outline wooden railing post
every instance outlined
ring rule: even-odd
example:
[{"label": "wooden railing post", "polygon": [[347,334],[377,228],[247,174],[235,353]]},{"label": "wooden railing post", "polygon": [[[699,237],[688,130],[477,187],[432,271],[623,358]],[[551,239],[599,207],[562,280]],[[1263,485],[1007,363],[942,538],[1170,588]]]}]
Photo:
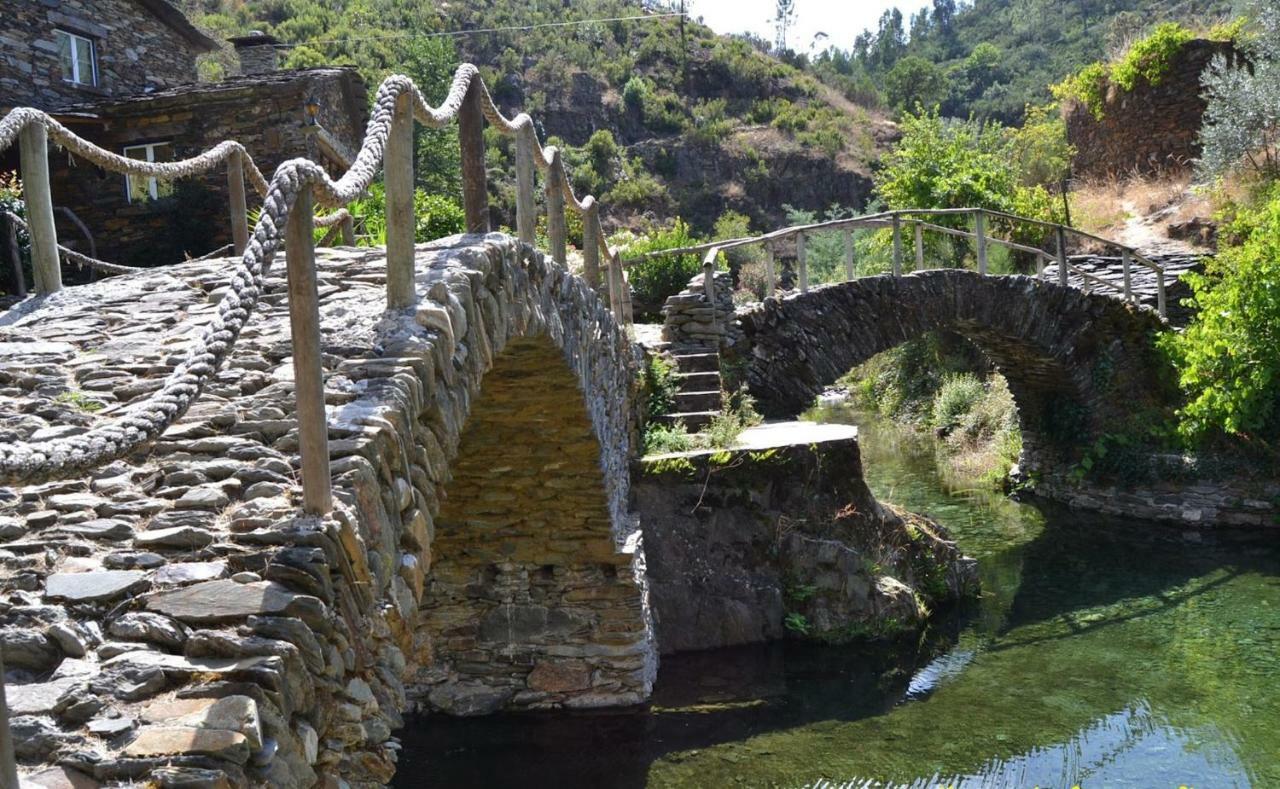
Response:
[{"label": "wooden railing post", "polygon": [[622,283],[621,266],[618,255],[615,251],[609,258],[606,272],[608,279],[610,306],[614,318],[620,325],[624,325],[624,308],[622,292]]},{"label": "wooden railing post", "polygon": [[14,219],[10,218],[5,221],[8,242],[7,249],[11,262],[16,292],[17,297],[24,298],[28,296],[17,235],[18,228]]},{"label": "wooden railing post", "polygon": [[19,782],[10,726],[7,702],[5,694],[4,671],[4,665],[2,655],[0,655],[0,787],[17,789]]},{"label": "wooden railing post", "polygon": [[592,202],[583,213],[582,219],[583,223],[583,277],[591,288],[596,289],[600,286],[599,260],[600,250],[600,227],[598,215],[598,205]]},{"label": "wooden railing post", "polygon": [[984,275],[987,273],[987,247],[985,221],[985,214],[982,209],[978,209],[974,214],[975,237],[978,273]]},{"label": "wooden railing post", "polygon": [[1131,262],[1130,251],[1125,247],[1121,252],[1123,287],[1123,296],[1125,301],[1132,301],[1131,282]]},{"label": "wooden railing post", "polygon": [[487,233],[490,229],[483,131],[482,84],[477,75],[472,79],[458,114],[464,211],[467,233]]},{"label": "wooden railing post", "polygon": [[343,246],[353,247],[357,244],[354,230],[354,217],[348,213],[340,222],[340,229]]},{"label": "wooden railing post", "polygon": [[530,244],[535,244],[536,222],[536,209],[534,200],[535,178],[535,144],[533,129],[526,127],[516,136],[516,158],[517,192],[516,196],[517,234],[520,241]]},{"label": "wooden railing post", "polygon": [[59,255],[52,203],[47,150],[47,132],[43,123],[29,122],[21,131],[19,137],[21,174],[32,260],[34,284],[37,295],[59,291],[62,286]]},{"label": "wooden railing post", "polygon": [[1044,264],[1045,256],[1042,254],[1035,255],[1036,276],[1037,280],[1044,281]]},{"label": "wooden railing post", "polygon": [[852,230],[846,229],[843,234],[846,281],[852,281],[855,277],[855,270],[854,247]]},{"label": "wooden railing post", "polygon": [[717,248],[711,248],[703,258],[703,279],[704,293],[708,304],[711,308],[712,312],[711,324],[715,327],[718,323],[715,316],[716,294],[714,277],[715,269],[715,262],[718,252]]},{"label": "wooden railing post", "polygon": [[902,275],[902,244],[901,221],[899,214],[895,213],[892,216],[892,267],[893,275],[897,277]]},{"label": "wooden railing post", "polygon": [[238,150],[231,152],[227,160],[227,171],[230,217],[233,251],[236,256],[242,256],[248,244],[249,234],[246,195],[245,191],[243,154]]},{"label": "wooden railing post", "polygon": [[632,302],[631,289],[627,277],[625,268],[619,259],[618,270],[623,303],[625,325],[630,326],[634,323],[633,307]]},{"label": "wooden railing post", "polygon": [[547,210],[549,244],[552,259],[562,267],[566,265],[566,238],[565,201],[562,184],[564,180],[563,162],[559,150],[551,147],[551,162],[545,182],[545,195]]},{"label": "wooden railing post", "polygon": [[809,283],[806,254],[806,248],[805,237],[803,233],[796,234],[796,253],[799,281],[799,287],[802,294],[808,291]]},{"label": "wooden railing post", "polygon": [[388,309],[397,310],[406,308],[414,304],[416,298],[414,278],[414,250],[416,223],[414,212],[413,136],[414,125],[412,100],[408,93],[403,93],[396,100],[390,132],[385,152],[386,270]]},{"label": "wooden railing post", "polygon": [[1069,274],[1067,266],[1066,241],[1065,229],[1061,226],[1057,226],[1056,231],[1057,260],[1058,270],[1058,280],[1060,285],[1064,286],[1068,285],[1069,279]]},{"label": "wooden railing post", "polygon": [[293,351],[294,380],[303,494],[303,510],[310,515],[323,515],[330,512],[332,504],[320,339],[320,322],[314,250],[312,189],[308,186],[299,192],[288,217],[285,240],[290,322]]},{"label": "wooden railing post", "polygon": [[1157,292],[1157,309],[1159,314],[1162,318],[1167,316],[1166,289],[1164,272],[1162,268],[1156,268]]},{"label": "wooden railing post", "polygon": [[767,243],[764,245],[765,257],[766,291],[766,298],[774,297],[776,290],[775,265],[775,252],[773,246]]},{"label": "wooden railing post", "polygon": [[923,233],[923,227],[921,221],[915,221],[914,226],[915,267],[916,271],[921,271],[925,269],[924,256]]}]

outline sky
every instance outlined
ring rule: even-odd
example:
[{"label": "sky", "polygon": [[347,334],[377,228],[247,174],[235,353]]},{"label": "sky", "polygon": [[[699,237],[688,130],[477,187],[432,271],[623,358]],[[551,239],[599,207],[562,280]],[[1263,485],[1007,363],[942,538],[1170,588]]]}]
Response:
[{"label": "sky", "polygon": [[[824,32],[830,37],[827,42],[818,42],[818,52],[831,43],[847,50],[857,35],[865,28],[876,29],[879,17],[886,9],[896,6],[902,10],[905,19],[920,8],[931,4],[931,0],[795,0],[796,20],[793,33],[789,33],[788,42],[791,48],[799,52],[808,52],[817,32]],[[701,16],[705,24],[720,33],[753,32],[772,42],[774,35],[774,0],[689,0],[689,13],[695,18]]]}]

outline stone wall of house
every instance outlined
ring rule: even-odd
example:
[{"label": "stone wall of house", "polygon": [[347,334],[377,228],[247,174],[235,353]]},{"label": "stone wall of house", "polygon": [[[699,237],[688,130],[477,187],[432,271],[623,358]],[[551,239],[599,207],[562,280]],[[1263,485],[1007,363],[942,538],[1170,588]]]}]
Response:
[{"label": "stone wall of house", "polygon": [[856,427],[783,422],[746,431],[735,449],[649,457],[637,463],[632,479],[643,527],[648,579],[659,646],[663,654],[753,643],[785,637],[787,616],[793,617],[792,635],[832,641],[915,630],[925,621],[926,610],[977,592],[976,564],[962,556],[943,528],[930,520],[879,505],[863,481]]},{"label": "stone wall of house", "polygon": [[[195,81],[196,77],[195,59],[199,53],[192,43],[134,0],[4,0],[0,5],[0,106],[34,106],[45,110],[103,98],[130,95]],[[64,79],[54,29],[62,29],[94,40],[99,78],[95,87],[72,84]]]},{"label": "stone wall of house", "polygon": [[1199,155],[1198,135],[1206,105],[1200,82],[1201,75],[1216,54],[1235,57],[1235,51],[1230,43],[1195,40],[1184,45],[1155,86],[1141,79],[1131,92],[1112,84],[1106,89],[1102,119],[1096,118],[1088,107],[1075,101],[1063,106],[1068,140],[1076,149],[1073,165],[1074,176],[1090,178],[1185,171]]},{"label": "stone wall of house", "polygon": [[[16,751],[24,774],[57,769],[107,782],[149,781],[159,786],[384,786],[394,772],[397,751],[391,733],[417,702],[464,714],[494,707],[485,687],[497,688],[505,706],[627,704],[647,696],[656,663],[642,577],[643,555],[628,504],[634,362],[632,345],[588,285],[511,238],[495,234],[449,239],[417,251],[417,307],[386,314],[384,263],[377,250],[319,250],[317,263],[334,510],[327,518],[301,517],[286,288],[280,264],[268,277],[256,311],[223,369],[188,413],[148,449],[69,480],[0,489],[0,637]],[[17,309],[0,330],[0,441],[72,434],[153,390],[179,359],[189,331],[208,322],[233,265],[220,259],[172,266],[62,291]],[[477,616],[472,636],[424,613],[454,593],[467,598],[449,609]]]},{"label": "stone wall of house", "polygon": [[[365,87],[353,70],[325,68],[239,78],[186,86],[180,89],[98,105],[93,110],[105,119],[104,125],[75,127],[76,132],[105,148],[120,153],[128,145],[151,142],[171,142],[176,158],[188,158],[228,139],[241,141],[268,178],[280,161],[299,156],[325,161],[303,113],[307,98],[315,97],[320,106],[319,124],[350,151],[358,150],[366,118]],[[176,183],[174,196],[153,202],[128,203],[124,177],[77,160],[56,149],[51,149],[54,204],[70,206],[94,235],[99,259],[135,265],[160,265],[202,255],[230,241],[226,170],[221,167],[203,176]],[[80,231],[63,216],[58,221],[59,237],[66,245],[87,253],[89,248]],[[249,209],[259,206],[260,198],[246,180]],[[335,176],[342,168],[330,166]]]}]

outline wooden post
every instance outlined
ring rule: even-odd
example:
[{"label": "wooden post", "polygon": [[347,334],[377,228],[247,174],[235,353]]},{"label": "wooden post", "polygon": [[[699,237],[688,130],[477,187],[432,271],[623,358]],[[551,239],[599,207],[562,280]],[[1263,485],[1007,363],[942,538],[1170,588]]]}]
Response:
[{"label": "wooden post", "polygon": [[552,148],[552,159],[545,182],[545,194],[547,210],[550,252],[554,261],[562,267],[566,265],[566,242],[565,201],[562,184],[564,180],[563,162],[559,150]]},{"label": "wooden post", "polygon": [[354,231],[354,217],[349,213],[340,221],[340,227],[343,246],[354,247],[356,244],[356,239]]},{"label": "wooden post", "polygon": [[1058,280],[1060,285],[1067,286],[1069,281],[1067,263],[1065,229],[1061,226],[1057,226],[1056,231],[1057,260],[1058,270]]},{"label": "wooden post", "polygon": [[978,273],[984,275],[987,273],[987,250],[985,220],[985,212],[979,208],[975,213],[974,220],[976,249]]},{"label": "wooden post", "polygon": [[47,145],[47,131],[42,123],[30,122],[20,131],[20,165],[33,270],[34,283],[37,294],[47,294],[62,289],[60,263],[50,186]]},{"label": "wooden post", "polygon": [[924,270],[925,266],[924,259],[923,226],[921,222],[917,221],[914,225],[915,270],[920,271]]},{"label": "wooden post", "polygon": [[770,298],[774,297],[776,291],[775,272],[775,254],[773,246],[767,243],[764,245],[765,257],[766,290],[765,297]]},{"label": "wooden post", "polygon": [[846,281],[852,281],[855,277],[855,266],[853,237],[851,229],[846,229],[843,233],[845,264]]},{"label": "wooden post", "polygon": [[490,229],[483,132],[482,89],[479,77],[474,76],[458,113],[464,212],[467,232],[474,233],[487,233]]},{"label": "wooden post", "polygon": [[1042,254],[1035,254],[1036,278],[1042,282],[1044,279],[1044,264],[1045,256]]},{"label": "wooden post", "polygon": [[18,789],[19,785],[18,776],[10,726],[7,702],[5,694],[4,667],[2,655],[0,655],[0,787]]},{"label": "wooden post", "polygon": [[384,160],[385,182],[387,307],[391,310],[400,310],[413,305],[416,299],[414,276],[414,250],[416,223],[414,212],[413,134],[414,126],[412,99],[408,93],[403,93],[396,100]]},{"label": "wooden post", "polygon": [[803,233],[799,233],[796,237],[796,252],[799,280],[799,287],[802,294],[808,291],[809,284],[806,255],[805,237]]},{"label": "wooden post", "polygon": [[1123,296],[1126,301],[1132,301],[1131,282],[1131,259],[1129,250],[1126,248],[1121,251],[1123,286]]},{"label": "wooden post", "polygon": [[242,256],[248,244],[249,234],[244,174],[243,153],[237,150],[231,153],[227,160],[227,172],[232,243],[235,256]]},{"label": "wooden post", "polygon": [[8,242],[8,253],[11,259],[14,280],[17,295],[21,298],[27,297],[27,291],[17,236],[18,227],[15,220],[10,218],[6,222]]},{"label": "wooden post", "polygon": [[583,260],[584,264],[583,277],[591,288],[598,289],[600,285],[599,259],[600,255],[600,225],[598,215],[598,204],[592,202],[583,213],[582,217],[583,225]]},{"label": "wooden post", "polygon": [[1167,316],[1166,292],[1164,272],[1162,268],[1156,268],[1157,290],[1157,307],[1159,315],[1163,318]]},{"label": "wooden post", "polygon": [[620,326],[624,324],[624,309],[622,291],[621,265],[616,252],[609,256],[607,271],[610,305],[613,316]]},{"label": "wooden post", "polygon": [[896,212],[892,216],[892,267],[893,275],[897,277],[902,275],[902,259],[903,255],[902,246],[901,219]]},{"label": "wooden post", "polygon": [[286,227],[286,255],[290,321],[293,351],[294,379],[303,493],[303,510],[310,515],[323,515],[330,512],[332,504],[320,339],[320,322],[314,252],[312,191],[309,185],[299,192],[289,215]]},{"label": "wooden post", "polygon": [[535,241],[536,223],[536,209],[534,201],[535,177],[535,163],[534,158],[536,145],[533,131],[529,126],[517,133],[516,144],[517,206],[517,234],[520,241],[533,245]]},{"label": "wooden post", "polygon": [[634,323],[633,308],[631,294],[631,290],[624,267],[619,259],[619,275],[622,293],[625,325],[630,326]]},{"label": "wooden post", "polygon": [[[703,264],[704,291],[707,302],[712,307],[713,317],[716,302],[715,299],[715,284],[714,280],[715,266],[715,260],[719,250],[714,248],[705,253]],[[712,322],[715,323],[714,316]]]}]

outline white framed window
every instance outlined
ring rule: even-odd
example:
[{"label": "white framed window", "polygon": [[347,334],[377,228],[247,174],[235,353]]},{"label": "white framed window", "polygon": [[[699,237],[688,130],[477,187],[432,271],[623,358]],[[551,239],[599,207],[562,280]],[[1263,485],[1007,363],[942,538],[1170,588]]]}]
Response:
[{"label": "white framed window", "polygon": [[[143,203],[172,195],[174,183],[153,177],[126,175],[126,190],[129,203]],[[149,162],[164,162],[173,160],[173,150],[170,142],[154,142],[123,147],[124,157]]]},{"label": "white framed window", "polygon": [[95,45],[93,39],[63,30],[55,30],[64,80],[77,85],[96,86],[98,82]]}]

